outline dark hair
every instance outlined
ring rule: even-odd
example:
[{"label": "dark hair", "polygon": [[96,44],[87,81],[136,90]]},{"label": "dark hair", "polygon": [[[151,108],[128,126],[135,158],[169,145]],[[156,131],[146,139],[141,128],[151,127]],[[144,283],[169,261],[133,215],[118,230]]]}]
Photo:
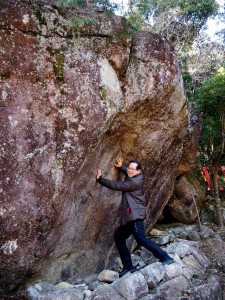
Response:
[{"label": "dark hair", "polygon": [[129,164],[132,163],[136,163],[137,164],[136,169],[137,170],[141,170],[142,167],[140,162],[135,160],[131,160],[129,163]]}]

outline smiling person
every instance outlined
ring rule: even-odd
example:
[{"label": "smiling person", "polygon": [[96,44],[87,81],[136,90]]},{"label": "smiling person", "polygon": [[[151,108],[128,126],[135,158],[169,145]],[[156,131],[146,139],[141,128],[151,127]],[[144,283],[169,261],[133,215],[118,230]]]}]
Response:
[{"label": "smiling person", "polygon": [[97,171],[96,176],[97,181],[102,185],[113,190],[122,191],[122,211],[121,224],[115,234],[115,242],[123,264],[123,269],[119,274],[120,278],[128,272],[132,273],[136,271],[136,267],[132,265],[131,255],[126,244],[126,239],[132,235],[138,244],[149,250],[164,265],[174,263],[174,260],[154,242],[146,238],[144,228],[144,222],[146,211],[146,202],[143,187],[143,176],[141,172],[141,163],[135,160],[130,161],[128,168],[122,165],[123,159],[120,157],[117,158],[115,166],[125,175],[124,181],[117,181],[109,180],[103,177],[100,169]]}]

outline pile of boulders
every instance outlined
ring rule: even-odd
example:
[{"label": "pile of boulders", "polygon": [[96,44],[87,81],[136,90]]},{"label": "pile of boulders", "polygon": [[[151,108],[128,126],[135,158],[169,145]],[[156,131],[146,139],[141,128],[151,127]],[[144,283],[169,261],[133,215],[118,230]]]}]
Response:
[{"label": "pile of boulders", "polygon": [[152,256],[152,254],[145,249],[134,244],[132,256],[133,264],[138,266],[136,273],[128,273],[120,279],[118,271],[122,268],[120,259],[117,259],[117,267],[113,270],[104,270],[97,274],[91,275],[85,278],[79,283],[73,284],[65,282],[61,282],[56,285],[41,281],[37,282],[33,285],[28,287],[30,299],[35,300],[122,300],[164,300],[191,299],[218,300],[223,299],[223,293],[219,275],[216,269],[213,269],[209,260],[201,250],[201,244],[209,237],[222,242],[221,237],[210,228],[202,225],[199,231],[196,225],[190,225],[173,228],[166,231],[161,231],[154,229],[151,232],[151,237],[166,250],[169,254],[174,259],[175,263],[168,265],[164,265]]}]

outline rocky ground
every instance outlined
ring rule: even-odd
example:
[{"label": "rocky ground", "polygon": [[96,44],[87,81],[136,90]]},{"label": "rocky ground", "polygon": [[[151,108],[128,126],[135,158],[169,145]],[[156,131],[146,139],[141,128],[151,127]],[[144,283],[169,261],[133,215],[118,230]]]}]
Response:
[{"label": "rocky ground", "polygon": [[75,282],[60,282],[55,285],[40,280],[26,287],[26,291],[21,292],[15,296],[10,296],[0,299],[20,299],[43,300],[134,300],[192,300],[196,299],[213,300],[220,300],[225,299],[225,282],[224,278],[225,268],[225,232],[219,231],[213,224],[202,225],[200,229],[195,225],[187,225],[177,224],[176,226],[172,225],[169,229],[167,224],[165,231],[162,225],[160,229],[153,229],[150,234],[152,238],[166,250],[175,260],[174,264],[164,266],[159,262],[146,250],[133,242],[132,250],[132,259],[138,270],[134,273],[128,273],[120,279],[118,272],[121,267],[121,261],[117,257],[114,270],[104,270],[99,274],[94,274],[84,278],[80,279]]}]

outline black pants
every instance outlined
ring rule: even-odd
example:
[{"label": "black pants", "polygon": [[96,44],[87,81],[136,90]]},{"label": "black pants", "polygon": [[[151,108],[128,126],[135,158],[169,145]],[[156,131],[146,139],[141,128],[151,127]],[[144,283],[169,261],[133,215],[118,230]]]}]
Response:
[{"label": "black pants", "polygon": [[151,252],[157,258],[161,261],[163,261],[169,258],[169,255],[163,250],[154,242],[146,238],[144,230],[144,225],[143,220],[137,220],[129,222],[125,225],[121,225],[117,230],[115,233],[115,242],[121,258],[124,268],[128,268],[132,266],[131,254],[127,247],[126,243],[126,239],[132,235],[138,244],[144,247]]}]

